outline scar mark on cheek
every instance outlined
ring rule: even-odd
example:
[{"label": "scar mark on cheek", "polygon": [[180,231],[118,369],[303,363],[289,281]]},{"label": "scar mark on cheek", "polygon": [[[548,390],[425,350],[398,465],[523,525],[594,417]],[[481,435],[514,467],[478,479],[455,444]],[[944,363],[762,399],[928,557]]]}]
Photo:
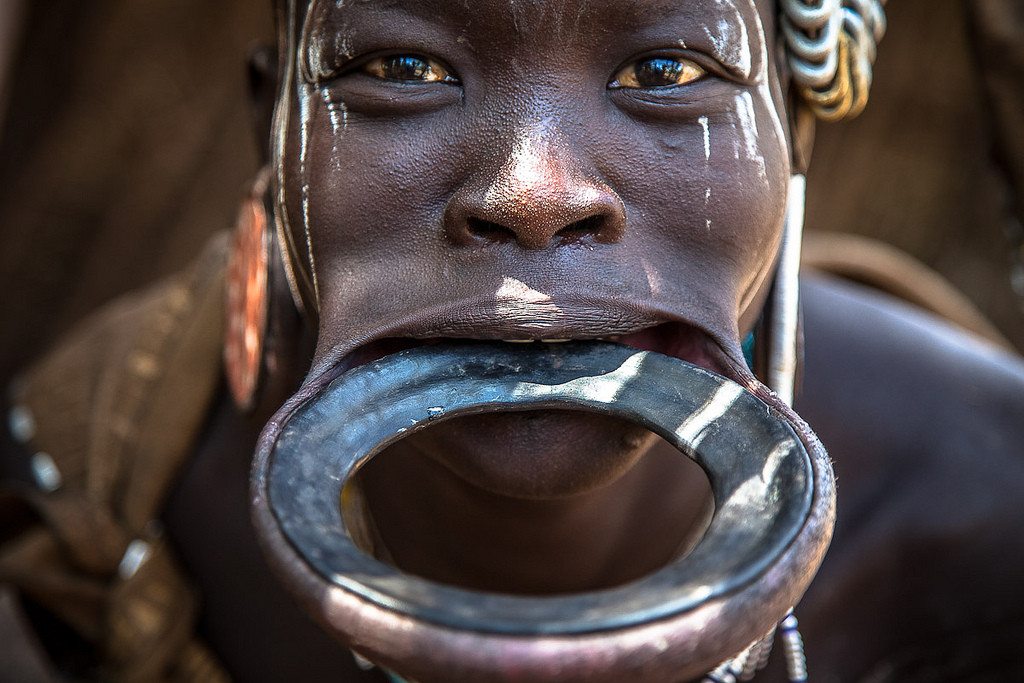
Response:
[{"label": "scar mark on cheek", "polygon": [[[757,33],[757,43],[760,47],[758,58],[760,63],[758,78],[760,83],[757,89],[759,99],[765,106],[770,119],[775,137],[775,143],[785,149],[787,145],[786,134],[767,76],[768,64],[768,42],[765,35],[762,23],[759,19],[752,24]],[[751,10],[756,14],[757,10],[752,0],[748,0]],[[754,109],[751,105],[751,115]]]},{"label": "scar mark on cheek", "polygon": [[[710,200],[712,195],[711,187],[705,188],[704,203],[705,214],[707,215],[709,207]],[[706,230],[710,232],[712,223],[710,216],[705,219],[705,224]]]},{"label": "scar mark on cheek", "polygon": [[338,100],[337,102],[331,99],[326,89],[321,91],[323,101],[329,117],[333,134],[332,151],[332,157],[331,161],[333,168],[336,172],[340,172],[342,169],[339,147],[339,143],[342,137],[347,130],[348,124],[348,111],[344,101]]},{"label": "scar mark on cheek", "polygon": [[[742,92],[735,100],[735,110],[738,121],[738,134],[743,146],[746,158],[758,165],[759,174],[763,178],[767,177],[764,157],[760,153],[759,133],[753,99],[749,92]],[[736,149],[736,158],[739,158],[738,149]]]},{"label": "scar mark on cheek", "polygon": [[322,98],[329,115],[333,132],[336,136],[347,130],[348,118],[348,111],[344,102],[331,100],[326,90],[322,92]]},{"label": "scar mark on cheek", "polygon": [[[702,128],[705,162],[709,164],[711,152],[711,140],[709,122],[707,115],[703,115],[699,117],[698,121]],[[704,204],[705,216],[705,227],[707,231],[711,231],[711,220],[708,216],[708,211],[711,194],[710,186],[705,189]]]},{"label": "scar mark on cheek", "polygon": [[710,132],[708,118],[707,116],[699,116],[699,122],[703,131],[703,139],[705,159],[708,162],[710,158]]}]

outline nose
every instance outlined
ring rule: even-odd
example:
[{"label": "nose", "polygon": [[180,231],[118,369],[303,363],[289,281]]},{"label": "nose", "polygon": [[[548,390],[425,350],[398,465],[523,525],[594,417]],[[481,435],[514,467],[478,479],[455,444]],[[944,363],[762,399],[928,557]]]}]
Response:
[{"label": "nose", "polygon": [[604,243],[620,241],[625,227],[625,211],[621,199],[607,184],[582,170],[580,162],[566,144],[536,136],[520,137],[496,172],[479,174],[454,193],[445,211],[445,231],[452,242],[462,245],[482,245],[514,241],[526,249],[543,249],[547,246],[589,240]]}]

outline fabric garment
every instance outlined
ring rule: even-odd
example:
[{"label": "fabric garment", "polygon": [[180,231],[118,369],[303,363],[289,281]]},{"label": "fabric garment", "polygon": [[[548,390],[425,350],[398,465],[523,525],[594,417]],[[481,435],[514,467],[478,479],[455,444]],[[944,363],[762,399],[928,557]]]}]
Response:
[{"label": "fabric garment", "polygon": [[[157,521],[167,491],[191,450],[219,381],[223,306],[224,238],[214,240],[191,270],[149,291],[120,300],[99,313],[26,374],[15,390],[13,404],[30,423],[25,445],[35,460],[51,458],[56,473],[50,472],[49,491],[26,485],[5,487],[0,497],[5,542],[0,548],[0,582],[55,616],[98,655],[99,670],[75,673],[111,680],[134,681],[225,681],[216,660],[193,635],[199,601],[177,566]],[[15,602],[5,596],[0,606],[12,615]]]}]

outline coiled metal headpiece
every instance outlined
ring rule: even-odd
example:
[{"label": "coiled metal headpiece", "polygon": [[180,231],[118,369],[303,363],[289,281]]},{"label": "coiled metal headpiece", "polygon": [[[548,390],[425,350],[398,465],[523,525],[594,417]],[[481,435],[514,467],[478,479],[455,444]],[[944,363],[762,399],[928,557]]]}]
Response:
[{"label": "coiled metal headpiece", "polygon": [[816,115],[823,120],[835,121],[856,116],[862,111],[868,99],[877,45],[885,33],[886,23],[884,8],[886,0],[780,0],[782,32],[786,43],[788,61],[795,87]]}]

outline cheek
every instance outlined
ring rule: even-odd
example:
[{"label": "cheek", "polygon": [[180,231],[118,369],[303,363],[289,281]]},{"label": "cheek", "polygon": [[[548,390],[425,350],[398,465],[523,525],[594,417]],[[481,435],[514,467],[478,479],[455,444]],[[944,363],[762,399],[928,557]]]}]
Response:
[{"label": "cheek", "polygon": [[356,335],[381,320],[434,303],[426,300],[420,283],[442,277],[437,264],[446,269],[456,267],[444,256],[443,219],[445,204],[464,173],[466,163],[460,157],[465,142],[442,115],[387,122],[349,113],[340,106],[318,98],[309,100],[305,127],[301,104],[294,108],[286,166],[287,211],[292,234],[299,240],[310,239],[320,297],[321,342],[334,344],[339,336]]},{"label": "cheek", "polygon": [[660,270],[678,275],[686,269],[725,289],[737,305],[748,289],[759,281],[773,259],[782,228],[789,171],[787,144],[778,117],[765,92],[738,92],[689,122],[654,128],[642,128],[630,144],[620,146],[620,153],[604,161],[609,174],[616,178],[628,210],[632,227],[630,238],[640,241],[646,254],[665,257]]},{"label": "cheek", "polygon": [[319,116],[314,126],[313,147],[309,156],[309,212],[310,230],[317,249],[325,258],[343,254],[355,259],[384,251],[401,253],[422,247],[423,242],[434,237],[440,229],[440,217],[452,180],[447,174],[449,152],[430,137],[404,130],[402,126],[370,126],[355,120],[342,127],[336,127]]},{"label": "cheek", "polygon": [[315,95],[293,107],[285,167],[286,206],[290,230],[298,243],[310,242],[321,296],[321,307],[329,309],[336,303],[350,308],[360,282],[381,282],[385,276],[416,268],[426,250],[436,249],[436,236],[440,231],[445,199],[452,184],[450,151],[436,141],[441,138],[411,131],[401,124],[382,125],[348,113],[344,106]]}]

